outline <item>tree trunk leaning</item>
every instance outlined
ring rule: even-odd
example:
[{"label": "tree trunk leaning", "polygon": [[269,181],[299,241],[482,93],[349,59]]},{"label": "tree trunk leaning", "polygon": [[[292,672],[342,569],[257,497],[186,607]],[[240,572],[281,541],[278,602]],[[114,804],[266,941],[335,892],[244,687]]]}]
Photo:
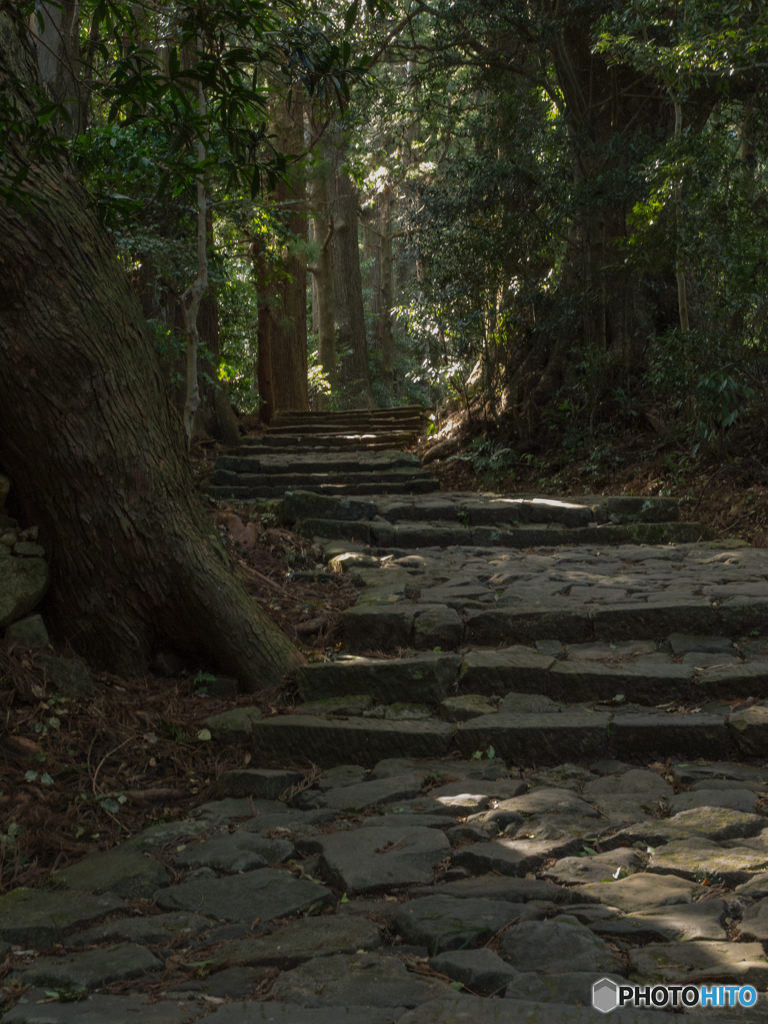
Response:
[{"label": "tree trunk leaning", "polygon": [[[167,646],[198,657],[235,676],[251,691],[270,685],[302,660],[292,644],[247,595],[195,494],[185,455],[181,423],[164,395],[160,373],[138,301],[108,239],[96,222],[87,197],[71,170],[33,164],[26,183],[39,199],[35,211],[21,213],[0,205],[0,462],[12,481],[21,520],[40,525],[40,538],[48,553],[52,582],[46,613],[53,636],[86,656],[93,665],[125,675],[144,673],[154,651]],[[8,15],[0,12],[0,89],[22,99],[35,77],[33,64]],[[8,173],[13,175],[20,155],[8,152]]]}]

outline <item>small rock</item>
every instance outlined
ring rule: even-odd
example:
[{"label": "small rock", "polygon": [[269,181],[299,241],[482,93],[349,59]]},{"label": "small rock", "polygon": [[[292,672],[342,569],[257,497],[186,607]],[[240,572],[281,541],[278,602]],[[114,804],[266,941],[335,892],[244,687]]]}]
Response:
[{"label": "small rock", "polygon": [[23,557],[44,558],[45,554],[45,550],[42,545],[20,540],[13,547],[13,553],[18,557]]},{"label": "small rock", "polygon": [[252,727],[262,716],[261,710],[256,707],[241,707],[210,716],[205,722],[215,742],[226,744],[233,744],[245,742],[251,737]]},{"label": "small rock", "polygon": [[520,977],[519,972],[512,967],[488,948],[459,950],[442,953],[430,961],[430,968],[463,984],[475,992],[483,996],[502,995],[506,986]]},{"label": "small rock", "polygon": [[62,956],[38,958],[32,966],[21,972],[22,983],[51,987],[82,986],[88,989],[94,989],[110,983],[140,977],[148,972],[161,970],[163,963],[146,949],[140,946],[124,943],[115,946]]},{"label": "small rock", "polygon": [[328,879],[331,884],[350,894],[376,888],[388,888],[410,884],[424,884],[432,881],[432,872],[443,859],[450,856],[451,848],[447,839],[440,830],[416,827],[403,829],[393,825],[352,832],[341,832],[325,836],[317,842],[322,850],[319,868],[322,876]]},{"label": "small rock", "polygon": [[520,908],[513,904],[480,898],[459,900],[449,895],[435,895],[412,900],[398,907],[392,918],[392,926],[406,943],[426,946],[432,955],[449,950],[459,950],[483,945],[498,931],[519,915]]},{"label": "small rock", "polygon": [[49,642],[49,637],[42,618],[38,613],[13,622],[6,628],[6,639],[16,641],[27,646],[46,646]]},{"label": "small rock", "polygon": [[420,978],[410,973],[402,962],[394,957],[380,957],[372,954],[342,955],[317,958],[280,975],[271,991],[274,996],[305,1007],[338,1006],[348,1004],[378,1007],[412,1007],[429,1001],[451,990],[445,983],[431,978]]},{"label": "small rock", "polygon": [[246,832],[239,831],[232,833],[224,833],[190,846],[174,856],[175,862],[181,866],[195,868],[203,866],[231,874],[246,872],[271,864],[281,864],[296,853],[291,842],[281,839],[269,839]]},{"label": "small rock", "polygon": [[90,674],[85,664],[78,659],[64,658],[48,652],[35,653],[34,659],[35,664],[44,669],[46,679],[55,691],[63,695],[75,697],[93,693],[94,685]]},{"label": "small rock", "polygon": [[170,884],[167,873],[163,865],[153,858],[138,852],[134,849],[119,846],[108,851],[91,854],[76,864],[54,873],[52,877],[53,885],[97,894],[112,893],[118,896],[135,899],[149,897],[160,887]]},{"label": "small rock", "polygon": [[542,972],[546,974],[579,971],[601,974],[607,971],[620,972],[620,965],[603,940],[596,936],[585,926],[556,918],[550,921],[530,921],[517,924],[508,929],[501,942],[500,953],[519,970]]},{"label": "small rock", "polygon": [[97,896],[82,892],[55,892],[18,888],[0,896],[0,939],[16,944],[46,948],[61,940],[62,936],[78,928],[95,922],[109,914],[117,912],[132,914],[132,908],[113,894]]}]

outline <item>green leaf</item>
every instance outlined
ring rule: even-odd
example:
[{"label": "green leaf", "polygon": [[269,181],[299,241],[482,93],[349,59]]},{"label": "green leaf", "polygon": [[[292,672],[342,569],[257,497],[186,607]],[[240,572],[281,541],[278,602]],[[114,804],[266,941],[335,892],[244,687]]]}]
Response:
[{"label": "green leaf", "polygon": [[197,739],[201,741],[210,741],[212,737],[210,730],[206,728],[199,730],[197,735]]},{"label": "green leaf", "polygon": [[344,16],[344,29],[345,33],[349,33],[354,25],[357,18],[359,4],[359,0],[354,0],[347,9]]},{"label": "green leaf", "polygon": [[112,798],[100,798],[99,802],[103,809],[110,813],[118,813],[120,809],[120,805]]},{"label": "green leaf", "polygon": [[342,895],[340,902],[340,903],[344,904],[350,902],[346,892]]},{"label": "green leaf", "polygon": [[38,773],[33,770],[28,770],[24,775],[25,781],[30,783],[36,781],[38,777]]},{"label": "green leaf", "polygon": [[47,786],[53,785],[53,779],[48,773],[44,773],[40,779],[41,784]]}]

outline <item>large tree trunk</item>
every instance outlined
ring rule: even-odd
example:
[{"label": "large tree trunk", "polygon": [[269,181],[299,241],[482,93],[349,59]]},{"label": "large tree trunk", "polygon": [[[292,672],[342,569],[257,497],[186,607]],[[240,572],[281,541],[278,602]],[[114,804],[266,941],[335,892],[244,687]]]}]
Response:
[{"label": "large tree trunk", "polygon": [[341,356],[342,380],[352,405],[373,406],[369,371],[358,240],[357,215],[357,199],[351,180],[343,167],[344,143],[340,127],[334,125],[327,134],[329,142],[326,155],[332,164],[327,186],[329,215],[333,218],[334,232],[330,243],[333,270],[334,308],[337,337],[337,350]]},{"label": "large tree trunk", "polygon": [[[86,195],[70,170],[33,164],[25,184],[39,200],[34,211],[21,213],[0,205],[0,462],[12,480],[22,520],[40,525],[41,540],[49,554],[52,582],[49,611],[54,635],[88,657],[94,664],[122,674],[143,674],[155,648],[167,645],[203,656],[253,690],[271,684],[300,661],[299,653],[244,591],[195,493],[185,459],[182,426],[166,398],[140,306],[106,236],[96,224]],[[0,90],[15,93],[20,103],[35,74],[31,61],[7,14],[0,14]],[[22,155],[8,152],[8,173],[12,176]]]},{"label": "large tree trunk", "polygon": [[[276,189],[275,198],[282,207],[285,225],[290,235],[301,244],[291,250],[290,245],[272,265],[265,258],[260,264],[259,339],[269,336],[270,351],[268,356],[274,412],[290,410],[308,412],[307,312],[306,308],[307,272],[305,256],[307,237],[307,222],[305,213],[297,209],[306,197],[304,183],[296,173],[291,186],[282,180]],[[303,143],[302,105],[296,100],[289,109],[286,99],[281,99],[275,113],[275,126],[277,130],[277,148],[285,152],[299,152]],[[269,325],[262,328],[262,317],[269,318]]]}]

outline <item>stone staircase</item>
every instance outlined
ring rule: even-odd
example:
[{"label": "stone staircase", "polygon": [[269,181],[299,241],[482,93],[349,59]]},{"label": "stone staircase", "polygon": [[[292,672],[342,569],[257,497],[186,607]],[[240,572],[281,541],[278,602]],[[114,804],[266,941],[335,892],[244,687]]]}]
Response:
[{"label": "stone staircase", "polygon": [[307,756],[323,767],[338,762],[340,749],[348,760],[368,766],[388,757],[471,757],[489,749],[518,766],[604,758],[763,758],[768,754],[768,708],[758,702],[768,678],[768,553],[718,541],[701,524],[681,523],[673,499],[593,496],[563,500],[459,493],[409,497],[343,498],[296,491],[287,493],[282,508],[285,519],[323,546],[328,570],[354,573],[362,589],[357,604],[342,615],[342,651],[329,660],[303,665],[296,680],[300,702],[292,712],[253,723],[253,747],[266,757]]},{"label": "stone staircase", "polygon": [[210,496],[248,501],[282,498],[287,490],[295,489],[328,495],[425,494],[439,489],[439,482],[422,468],[417,456],[402,450],[426,430],[429,410],[412,406],[393,409],[359,410],[309,413],[287,412],[276,417],[265,434],[244,438],[239,448],[219,458],[207,489]]}]

